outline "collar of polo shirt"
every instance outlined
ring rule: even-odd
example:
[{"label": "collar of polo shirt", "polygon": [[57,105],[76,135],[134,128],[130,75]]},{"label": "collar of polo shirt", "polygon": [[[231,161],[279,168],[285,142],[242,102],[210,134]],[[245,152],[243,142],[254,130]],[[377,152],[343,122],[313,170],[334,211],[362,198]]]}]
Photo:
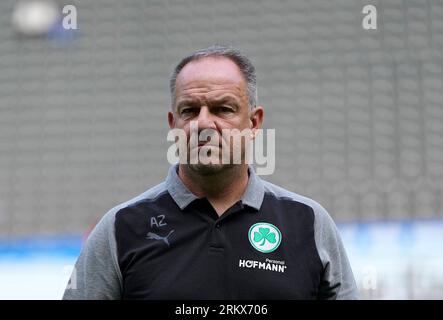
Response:
[{"label": "collar of polo shirt", "polygon": [[[178,163],[170,167],[166,181],[166,187],[171,196],[181,210],[185,209],[190,203],[199,198],[191,192],[182,182],[178,175]],[[248,169],[249,176],[247,188],[241,199],[242,204],[250,206],[258,211],[262,204],[264,196],[264,187],[262,181],[256,174],[254,168],[250,165]]]}]

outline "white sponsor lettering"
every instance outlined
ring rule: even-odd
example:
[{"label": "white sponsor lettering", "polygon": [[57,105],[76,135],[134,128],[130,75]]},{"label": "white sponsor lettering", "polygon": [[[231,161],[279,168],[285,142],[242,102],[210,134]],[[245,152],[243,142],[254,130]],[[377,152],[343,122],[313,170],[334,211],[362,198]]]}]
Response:
[{"label": "white sponsor lettering", "polygon": [[284,261],[279,261],[266,259],[266,262],[263,262],[252,260],[239,259],[239,267],[242,268],[259,269],[272,271],[277,272],[284,273],[287,267]]}]

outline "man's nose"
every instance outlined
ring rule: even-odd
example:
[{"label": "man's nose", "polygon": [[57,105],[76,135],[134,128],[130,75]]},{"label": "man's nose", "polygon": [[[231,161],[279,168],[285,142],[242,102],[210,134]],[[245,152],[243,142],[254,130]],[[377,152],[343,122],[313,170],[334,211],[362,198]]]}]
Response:
[{"label": "man's nose", "polygon": [[197,119],[198,123],[198,127],[199,131],[203,130],[204,129],[216,129],[216,127],[215,120],[208,107],[204,106],[200,108],[200,111]]}]

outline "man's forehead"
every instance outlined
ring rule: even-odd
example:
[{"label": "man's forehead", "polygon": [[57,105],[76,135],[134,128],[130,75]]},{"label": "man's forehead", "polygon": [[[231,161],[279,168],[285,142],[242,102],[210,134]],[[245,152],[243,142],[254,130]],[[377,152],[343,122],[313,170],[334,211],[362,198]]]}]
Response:
[{"label": "man's forehead", "polygon": [[216,84],[209,84],[203,82],[199,83],[189,83],[177,89],[179,101],[198,101],[207,99],[216,101],[219,100],[236,100],[246,98],[246,94],[241,85],[227,84],[223,85],[223,84],[218,85]]},{"label": "man's forehead", "polygon": [[177,76],[176,87],[178,89],[195,88],[209,88],[218,89],[227,88],[231,86],[234,87],[242,88],[247,84],[238,66],[231,60],[225,57],[207,57],[187,63]]}]

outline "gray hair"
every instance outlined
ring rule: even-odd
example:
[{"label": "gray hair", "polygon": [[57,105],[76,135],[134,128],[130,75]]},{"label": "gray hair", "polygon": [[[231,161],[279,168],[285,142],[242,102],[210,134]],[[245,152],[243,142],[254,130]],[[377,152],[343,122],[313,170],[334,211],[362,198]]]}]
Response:
[{"label": "gray hair", "polygon": [[175,98],[176,80],[178,75],[185,65],[193,61],[208,57],[226,57],[233,61],[239,68],[247,83],[248,98],[249,106],[252,108],[256,106],[258,98],[257,93],[257,84],[255,68],[249,59],[240,51],[232,47],[220,45],[215,45],[198,50],[183,58],[175,68],[170,78],[170,87],[171,101],[174,102]]}]

